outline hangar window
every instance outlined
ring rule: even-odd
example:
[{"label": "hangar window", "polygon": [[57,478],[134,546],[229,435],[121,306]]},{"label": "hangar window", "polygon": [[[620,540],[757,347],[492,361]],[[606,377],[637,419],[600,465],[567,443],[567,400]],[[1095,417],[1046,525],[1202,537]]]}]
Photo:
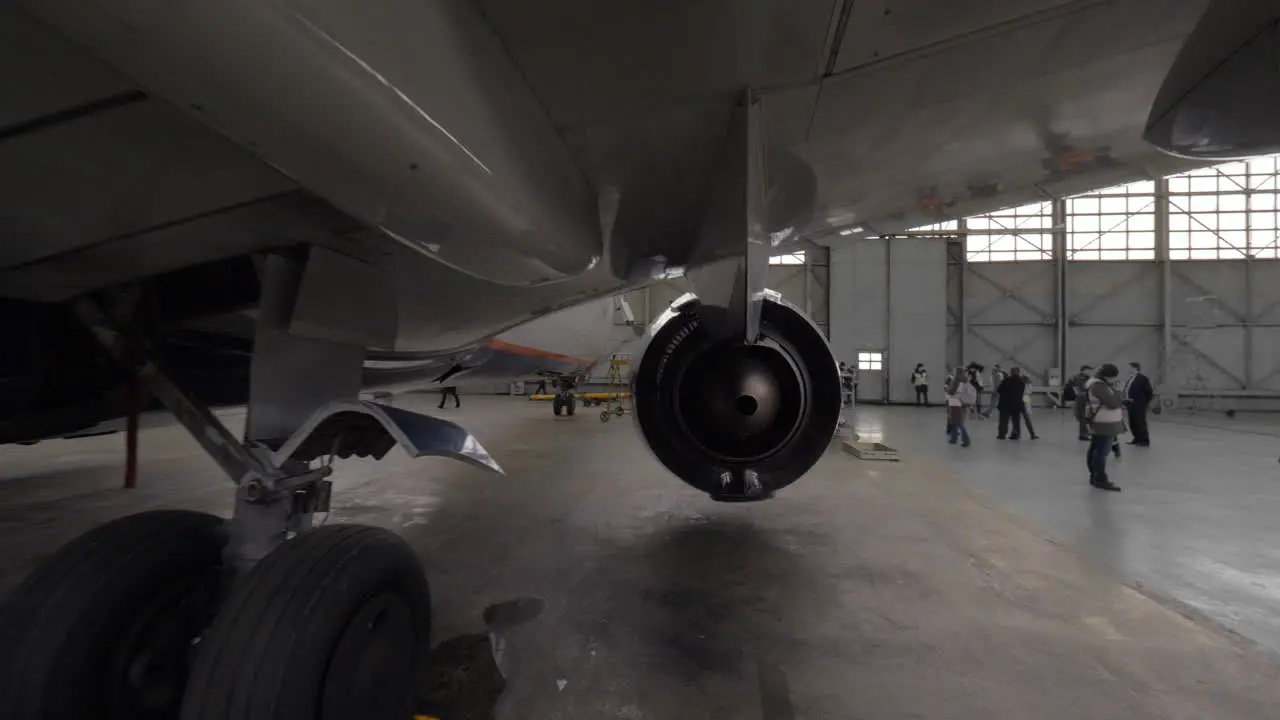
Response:
[{"label": "hangar window", "polygon": [[797,252],[774,256],[770,257],[770,265],[805,265],[805,251]]},{"label": "hangar window", "polygon": [[1277,208],[1277,178],[1280,174],[1280,156],[1268,156],[1195,170],[1169,177],[1169,228],[1170,258],[1174,260],[1222,260],[1252,258],[1277,259],[1280,236]]},{"label": "hangar window", "polygon": [[857,369],[860,371],[879,371],[883,369],[883,352],[859,352],[857,356]]},{"label": "hangar window", "polygon": [[1052,205],[1048,202],[1039,202],[969,218],[966,222],[966,254],[969,262],[996,262],[1048,260],[1052,258]]},{"label": "hangar window", "polygon": [[1155,182],[1141,181],[1070,198],[1066,202],[1066,223],[1068,258],[1074,260],[1151,260],[1155,258],[1156,239],[1155,234]]}]

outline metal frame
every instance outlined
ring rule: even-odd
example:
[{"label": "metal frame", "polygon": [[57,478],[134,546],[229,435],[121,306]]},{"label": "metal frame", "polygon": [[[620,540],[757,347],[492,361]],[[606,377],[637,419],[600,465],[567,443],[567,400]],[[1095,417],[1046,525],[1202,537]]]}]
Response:
[{"label": "metal frame", "polygon": [[[1067,260],[1074,261],[1155,260],[1157,243],[1154,214],[1157,201],[1154,181],[1140,181],[1127,185],[1109,188],[1086,194],[1066,198],[1060,216],[1065,227]],[[1077,219],[1085,217],[1097,219],[1097,229],[1082,230],[1077,227]],[[1117,236],[1123,237],[1124,248],[1103,247]],[[1135,221],[1149,216],[1150,228],[1132,227]],[[1083,211],[1078,206],[1095,201],[1099,208],[1095,211]],[[1122,200],[1125,210],[1107,209],[1108,204]],[[1134,237],[1146,238],[1150,243],[1134,243]]]},{"label": "metal frame", "polygon": [[[1280,376],[1280,360],[1275,367],[1262,367],[1254,354],[1259,332],[1277,325],[1263,320],[1280,308],[1280,300],[1254,295],[1271,289],[1262,284],[1259,263],[1280,259],[1280,158],[1266,158],[1147,181],[1148,185],[1121,186],[1071,198],[1048,197],[1051,222],[1029,229],[1024,222],[1003,222],[1007,212],[977,229],[963,219],[945,227],[941,223],[908,231],[905,235],[953,235],[964,250],[950,255],[949,263],[959,271],[948,280],[956,285],[949,296],[947,325],[957,331],[958,341],[950,346],[952,364],[968,361],[969,341],[976,341],[1004,361],[1017,362],[1034,340],[1024,339],[1015,347],[1004,347],[986,328],[1053,326],[1053,360],[1067,375],[1072,363],[1072,328],[1123,327],[1135,330],[1113,354],[1158,332],[1158,365],[1149,371],[1166,392],[1179,392],[1177,357],[1192,357],[1223,376],[1223,392],[1272,392],[1258,389]],[[1216,307],[1226,316],[1212,327],[1241,327],[1241,366],[1212,357],[1213,349],[1195,346],[1194,323],[1179,316],[1180,289],[1215,296],[1194,271],[1193,261],[1181,260],[1171,220],[1191,198],[1240,196],[1226,211],[1197,210],[1188,222],[1200,221],[1220,242],[1213,255],[1239,260],[1244,302],[1217,302]],[[1072,304],[1070,275],[1087,261],[1106,262],[1105,253],[1089,254],[1104,234],[1122,231],[1126,233],[1125,250],[1109,249],[1115,258],[1139,264],[1132,272],[1084,302]],[[1030,267],[1013,282],[988,270],[985,264],[1020,260],[989,252],[993,235],[1029,236],[1032,242],[1052,238],[1043,273]],[[1160,312],[1156,322],[1109,322],[1097,312],[1113,303],[1117,295],[1149,271],[1155,272]],[[1099,198],[1099,206],[1087,214],[1102,218],[1097,231],[1076,231],[1073,220],[1080,215],[1079,199]],[[1040,320],[1001,321],[995,313],[1009,302],[1021,306]],[[990,286],[1000,296],[975,307],[972,303],[972,281]],[[1026,291],[1046,279],[1046,272],[1053,280],[1052,308],[1043,307],[1042,292],[1033,297]],[[1232,220],[1231,228],[1244,223],[1244,229],[1225,232],[1208,215],[1238,212],[1244,220]],[[1127,198],[1124,211],[1109,212],[1101,205],[1105,198]],[[1192,183],[1187,177],[1213,177],[1213,192]],[[1154,244],[1145,240],[1148,233],[1154,235]],[[1136,216],[1151,217],[1135,224]],[[1208,207],[1202,198],[1195,207]],[[1236,242],[1241,232],[1247,241]]]},{"label": "metal frame", "polygon": [[[132,322],[137,301],[137,293],[120,293],[101,300],[83,297],[72,305],[79,320],[87,327],[105,351],[143,384],[173,415],[231,480],[235,490],[234,514],[228,526],[229,537],[225,553],[229,565],[242,573],[289,538],[312,527],[315,512],[329,512],[331,464],[311,465],[323,457],[371,456],[380,459],[392,446],[399,445],[413,457],[428,455],[451,457],[501,474],[501,468],[466,430],[450,422],[405,410],[354,399],[329,403],[313,411],[275,452],[265,445],[248,439],[242,442],[206,407],[177,385],[157,363],[153,347],[141,328]],[[257,348],[254,353],[270,353],[269,349]]]},{"label": "metal frame", "polygon": [[[1021,262],[1051,259],[1053,225],[1051,204],[1041,201],[982,215],[967,218],[964,232],[966,254],[970,262]],[[1006,238],[1014,240],[1014,247],[994,249],[995,244]],[[986,244],[979,248],[973,246],[979,243],[970,242],[976,238]],[[1026,223],[1038,220],[1035,227],[1027,227]],[[1034,212],[1022,212],[1034,206],[1038,209]],[[1025,254],[1035,257],[1020,257]],[[1019,243],[1029,246],[1019,247]]]},{"label": "metal frame", "polygon": [[[1170,181],[1176,188],[1169,191],[1169,203],[1176,217],[1185,216],[1186,220],[1175,222],[1170,230],[1171,254],[1173,260],[1225,260],[1280,259],[1280,182],[1280,162],[1274,156],[1230,163],[1171,176]],[[1216,244],[1213,248],[1194,248],[1196,234],[1214,237]],[[1223,228],[1222,218],[1239,216],[1241,228]],[[1229,198],[1241,200],[1238,208],[1222,209],[1223,200]],[[1197,209],[1193,206],[1201,199],[1213,199],[1212,209]],[[1269,227],[1255,227],[1254,220],[1270,215]],[[1213,180],[1214,190],[1201,188],[1209,178]],[[1240,233],[1241,237],[1234,241],[1223,233]],[[1255,235],[1260,233],[1264,242],[1255,242]],[[1259,203],[1261,197],[1270,197],[1269,202]],[[1206,221],[1212,219],[1213,228]],[[1231,169],[1244,172],[1230,173]]]}]

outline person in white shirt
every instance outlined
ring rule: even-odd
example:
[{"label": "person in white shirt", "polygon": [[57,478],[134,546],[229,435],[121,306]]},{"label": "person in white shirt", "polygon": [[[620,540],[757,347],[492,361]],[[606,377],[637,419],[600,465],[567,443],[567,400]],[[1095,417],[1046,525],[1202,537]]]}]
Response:
[{"label": "person in white shirt", "polygon": [[963,447],[969,447],[971,442],[966,425],[966,415],[968,411],[977,401],[977,394],[971,382],[966,378],[967,374],[965,368],[956,368],[952,382],[947,386],[947,402],[949,437],[949,444],[956,444],[958,439],[962,441]]},{"label": "person in white shirt", "polygon": [[1008,376],[1008,373],[1004,371],[998,363],[993,366],[991,371],[992,385],[991,383],[992,395],[989,406],[985,412],[983,417],[989,417],[993,411],[995,411],[1000,403],[999,390],[1000,386]]},{"label": "person in white shirt", "polygon": [[841,381],[842,395],[842,405],[846,408],[850,408],[854,406],[856,400],[857,382],[857,370],[853,367],[842,361],[839,364],[839,372]]},{"label": "person in white shirt", "polygon": [[1035,432],[1031,417],[1031,410],[1033,398],[1032,386],[1029,381],[1025,386],[1021,410],[1023,423],[1026,428],[1031,439],[1035,441],[1039,437]]},{"label": "person in white shirt", "polygon": [[919,406],[928,406],[928,374],[922,362],[918,363],[911,377],[911,381],[914,387],[916,394],[916,404]]}]

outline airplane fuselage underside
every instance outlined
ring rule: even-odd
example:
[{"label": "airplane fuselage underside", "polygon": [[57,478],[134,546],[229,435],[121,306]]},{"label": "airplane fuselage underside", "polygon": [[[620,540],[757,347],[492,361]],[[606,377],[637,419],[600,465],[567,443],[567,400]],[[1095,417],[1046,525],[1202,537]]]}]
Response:
[{"label": "airplane fuselage underside", "polygon": [[[810,318],[764,286],[770,253],[848,227],[853,234],[890,232],[1041,193],[1064,195],[1088,181],[1120,182],[1176,165],[1140,142],[1152,96],[1202,3],[1179,0],[973,2],[938,19],[859,2],[758,0],[628,4],[478,0],[271,0],[14,0],[0,5],[0,443],[69,435],[154,406],[170,412],[233,484],[232,518],[165,510],[122,518],[74,540],[37,569],[0,608],[0,705],[17,720],[77,716],[90,706],[118,715],[198,720],[404,717],[430,631],[429,595],[418,558],[397,535],[374,527],[313,525],[331,507],[333,457],[442,456],[501,474],[501,466],[463,426],[361,397],[363,390],[580,370],[613,346],[607,306],[589,302],[682,270],[693,289],[649,328],[649,344],[632,366],[636,424],[659,461],[686,484],[726,503],[767,500],[802,477],[826,452],[840,417],[840,380],[827,340]],[[233,435],[211,407],[246,404],[244,436]],[[1251,125],[1234,147],[1271,142]]]}]

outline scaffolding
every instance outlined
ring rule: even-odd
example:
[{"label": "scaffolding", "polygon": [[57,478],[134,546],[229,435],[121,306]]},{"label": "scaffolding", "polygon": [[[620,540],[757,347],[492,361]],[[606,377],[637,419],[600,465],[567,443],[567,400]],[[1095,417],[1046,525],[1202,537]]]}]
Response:
[{"label": "scaffolding", "polygon": [[607,386],[606,395],[604,401],[605,407],[600,414],[601,422],[608,422],[611,416],[621,417],[632,412],[630,404],[629,381],[630,353],[616,353],[611,356],[609,363],[606,382]]}]

